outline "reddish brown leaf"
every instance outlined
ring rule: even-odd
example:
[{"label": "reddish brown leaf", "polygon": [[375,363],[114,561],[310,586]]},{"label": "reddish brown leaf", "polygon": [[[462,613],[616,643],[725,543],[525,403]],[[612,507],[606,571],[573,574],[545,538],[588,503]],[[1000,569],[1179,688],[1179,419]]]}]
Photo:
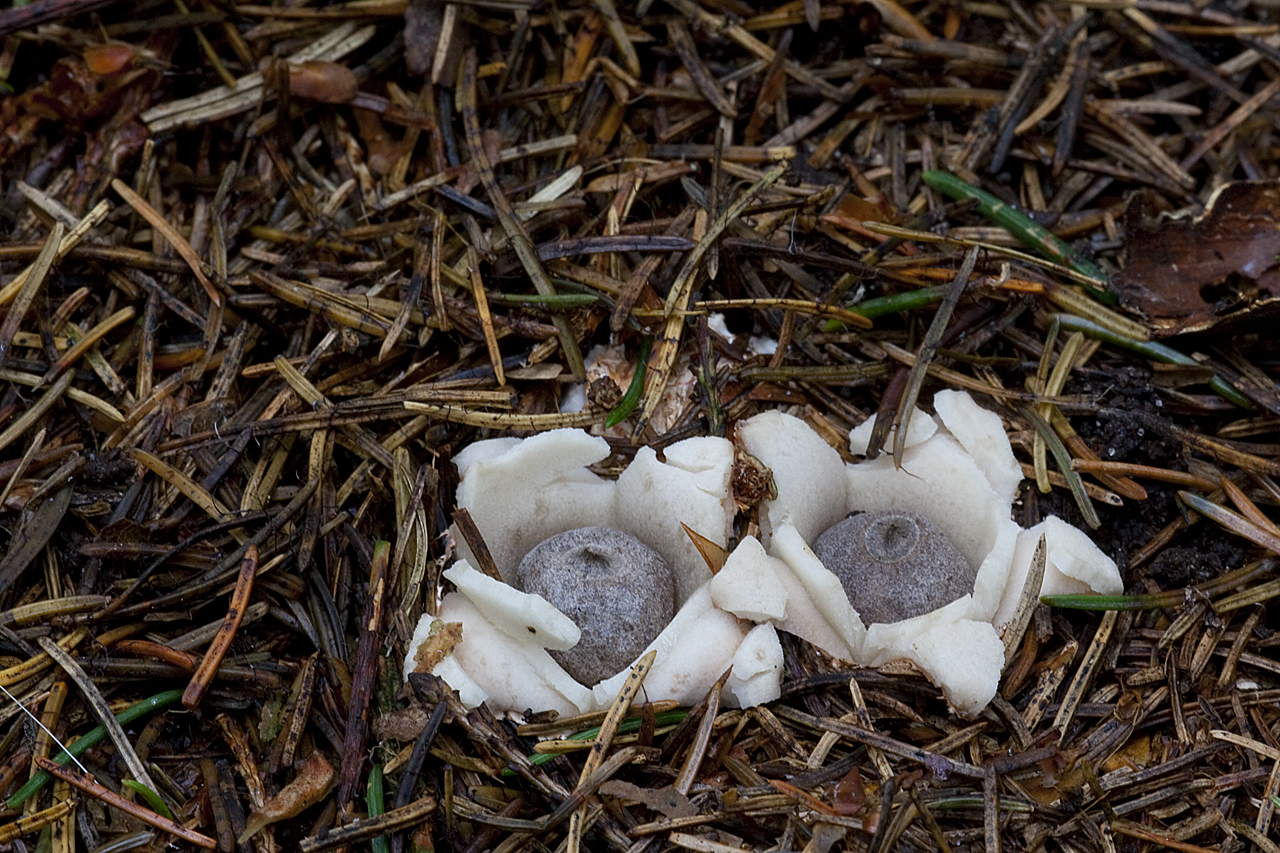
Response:
[{"label": "reddish brown leaf", "polygon": [[132,65],[135,55],[132,46],[122,43],[110,43],[102,45],[91,46],[84,51],[83,55],[86,65],[93,73],[105,75],[115,74],[127,69]]},{"label": "reddish brown leaf", "polygon": [[1280,290],[1280,268],[1275,261],[1280,252],[1280,180],[1234,182],[1220,187],[1203,213],[1192,218],[1160,211],[1152,194],[1138,193],[1130,202],[1126,216],[1128,266],[1112,280],[1121,299],[1153,320],[1158,332],[1165,334],[1205,330],[1224,320],[1236,321],[1264,309],[1275,309]]},{"label": "reddish brown leaf", "polygon": [[832,794],[834,810],[839,814],[854,816],[865,814],[867,807],[867,795],[858,768],[854,766],[836,785]]}]

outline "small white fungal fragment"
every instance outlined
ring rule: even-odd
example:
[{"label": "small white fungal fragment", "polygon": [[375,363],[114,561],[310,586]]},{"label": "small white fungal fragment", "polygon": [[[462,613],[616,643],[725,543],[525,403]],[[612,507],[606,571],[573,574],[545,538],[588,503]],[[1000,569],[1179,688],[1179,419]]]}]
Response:
[{"label": "small white fungal fragment", "polygon": [[724,688],[739,707],[748,708],[775,700],[781,695],[780,682],[783,664],[783,652],[774,627],[770,624],[758,624],[750,631],[739,646],[733,657],[731,674]]},{"label": "small white fungal fragment", "polygon": [[786,616],[787,595],[774,565],[782,562],[768,556],[763,547],[754,537],[747,536],[732,552],[721,569],[710,582],[709,589],[714,605],[741,618],[756,622],[785,620]]}]

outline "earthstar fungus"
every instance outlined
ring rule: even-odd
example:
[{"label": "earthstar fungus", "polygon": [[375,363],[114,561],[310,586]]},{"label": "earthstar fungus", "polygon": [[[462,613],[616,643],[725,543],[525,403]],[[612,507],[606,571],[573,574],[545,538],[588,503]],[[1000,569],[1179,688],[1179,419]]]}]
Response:
[{"label": "earthstar fungus", "polygon": [[927,613],[962,597],[973,589],[975,578],[974,570],[938,526],[921,514],[906,509],[889,509],[856,514],[836,523],[817,538],[812,549],[820,560],[841,582],[851,602],[865,622],[893,622]]},{"label": "earthstar fungus", "polygon": [[516,589],[541,596],[571,618],[582,632],[579,642],[572,648],[550,654],[577,681],[594,684],[630,666],[673,618],[675,596],[673,572],[662,556],[635,537],[610,528],[588,526],[547,537],[521,560],[516,573]]},{"label": "earthstar fungus", "polygon": [[[1054,517],[1027,531],[1011,520],[1011,509],[1022,475],[998,416],[978,406],[967,393],[947,390],[934,396],[935,418],[917,410],[911,419],[900,469],[889,456],[849,465],[804,422],[778,412],[765,412],[738,425],[738,436],[745,449],[773,471],[779,494],[760,509],[761,543],[741,544],[710,585],[716,605],[749,619],[767,616],[780,629],[802,637],[833,656],[877,667],[896,659],[909,659],[943,690],[952,707],[964,715],[978,714],[994,695],[1006,657],[1001,637],[1014,612],[1040,535],[1046,536],[1048,557],[1041,593],[1065,590],[1114,594],[1123,590],[1118,568],[1084,533]],[[854,526],[872,527],[877,519],[922,517],[937,528],[968,564],[965,593],[919,615],[859,613],[850,602],[843,583],[816,552],[836,562],[834,552],[822,544],[822,536],[852,512]],[[923,579],[917,571],[902,574],[883,598],[916,596],[920,584],[938,584],[938,575]],[[852,431],[849,449],[862,456],[874,420]],[[876,546],[893,556],[894,542]],[[864,620],[864,615],[896,621]]]},{"label": "earthstar fungus", "polygon": [[[475,559],[458,536],[459,560],[443,574],[456,588],[443,599],[438,620],[462,625],[462,641],[431,670],[455,688],[469,707],[486,702],[496,711],[551,710],[574,714],[609,706],[635,657],[655,648],[659,655],[645,682],[646,695],[691,704],[699,700],[726,670],[732,670],[725,687],[726,702],[746,706],[777,698],[783,656],[772,624],[754,625],[712,605],[708,585],[712,573],[682,527],[682,523],[723,548],[728,543],[735,509],[729,487],[735,448],[720,438],[691,438],[666,447],[663,462],[651,448],[642,447],[615,482],[597,476],[587,468],[609,456],[608,442],[579,430],[564,429],[524,438],[482,440],[464,449],[455,460],[461,476],[456,503],[470,512],[490,551],[502,580],[493,579],[474,569]],[[636,538],[669,565],[675,612],[663,629],[601,682],[600,671],[579,671],[591,684],[578,683],[552,655],[568,652],[580,644],[584,630],[542,595],[520,589],[521,562],[549,538],[572,531],[571,539],[595,538],[603,534],[583,534],[583,528],[602,528]],[[419,623],[404,666],[407,674],[417,666],[417,649],[431,633],[434,620],[425,616]],[[625,569],[626,583],[643,582],[643,594],[653,593],[652,565]],[[539,571],[525,567],[525,587],[550,592],[555,583],[529,582]],[[603,563],[599,541],[585,561]],[[570,611],[577,605],[560,599]]]}]

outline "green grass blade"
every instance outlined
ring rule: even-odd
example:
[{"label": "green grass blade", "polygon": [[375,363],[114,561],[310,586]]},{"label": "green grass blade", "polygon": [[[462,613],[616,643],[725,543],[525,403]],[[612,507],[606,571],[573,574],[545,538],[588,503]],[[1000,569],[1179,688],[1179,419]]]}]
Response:
[{"label": "green grass blade", "polygon": [[1072,609],[1096,611],[1118,610],[1116,611],[1157,609],[1169,606],[1167,602],[1160,597],[1151,595],[1113,596],[1090,594],[1060,594],[1040,596],[1040,602],[1049,606],[1064,609]]},{"label": "green grass blade", "polygon": [[[367,785],[367,809],[369,818],[379,817],[385,813],[384,775],[382,765],[374,764],[370,772]],[[370,840],[372,853],[389,853],[390,849],[388,840],[386,836],[377,836]]]},{"label": "green grass blade", "polygon": [[160,797],[158,793],[146,785],[133,779],[127,779],[122,781],[122,785],[138,793],[152,810],[158,814],[168,819],[173,820],[172,812]]},{"label": "green grass blade", "polygon": [[[155,711],[179,701],[182,697],[184,690],[172,690],[157,694],[141,701],[115,715],[116,720],[122,725],[126,725]],[[108,734],[104,726],[97,726],[57,755],[53,760],[57,763],[64,766],[70,762],[72,757],[78,757],[90,748],[105,739]],[[19,809],[27,799],[43,788],[50,778],[47,772],[41,770],[7,800],[6,804],[9,809]]]},{"label": "green grass blade", "polygon": [[[1081,332],[1089,336],[1119,346],[1153,361],[1162,363],[1195,366],[1200,364],[1196,360],[1164,344],[1153,341],[1138,341],[1105,328],[1087,319],[1065,313],[1051,315],[1058,318],[1062,329]],[[1227,401],[1246,409],[1255,409],[1254,404],[1240,391],[1216,374],[1209,382],[1210,387]]]},{"label": "green grass blade", "polygon": [[1084,286],[1096,300],[1108,305],[1116,304],[1116,296],[1106,289],[1107,275],[1101,268],[1074,250],[1071,246],[1012,206],[993,195],[960,179],[951,173],[939,171],[924,171],[922,178],[928,186],[954,199],[976,201],[981,213],[1013,234],[1023,243],[1051,261],[1067,266],[1097,283],[1096,287]]},{"label": "green grass blade", "polygon": [[635,409],[643,393],[648,361],[651,353],[653,341],[652,336],[645,336],[641,342],[637,358],[637,366],[630,385],[619,403],[610,413],[605,422],[605,428],[612,428],[626,419]]},{"label": "green grass blade", "polygon": [[[677,724],[689,714],[687,709],[677,709],[670,711],[655,714],[655,726],[660,727]],[[617,733],[622,734],[638,731],[643,722],[641,718],[634,717],[622,721],[618,726]],[[599,727],[593,727],[568,736],[566,740],[579,741],[594,739],[599,733]],[[535,766],[546,763],[558,756],[550,753],[535,753],[529,756],[529,762]],[[514,775],[514,771],[506,769],[503,775]]]}]

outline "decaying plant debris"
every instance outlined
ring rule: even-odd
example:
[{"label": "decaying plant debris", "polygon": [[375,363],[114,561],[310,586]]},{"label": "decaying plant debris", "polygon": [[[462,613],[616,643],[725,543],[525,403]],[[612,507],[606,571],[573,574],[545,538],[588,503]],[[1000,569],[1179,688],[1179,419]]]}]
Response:
[{"label": "decaying plant debris", "polygon": [[[1276,180],[1280,30],[1270,5],[1239,2],[796,2],[760,9],[740,1],[362,0],[331,5],[39,0],[0,12],[0,217],[0,512],[0,681],[15,698],[0,710],[0,841],[20,850],[251,849],[635,850],[1277,850],[1270,830],[1280,776],[1274,614],[1280,534],[1269,514],[1280,500],[1278,353],[1266,326],[1274,250],[1240,255],[1239,234],[1274,232],[1273,184],[1240,184],[1241,225],[1219,206],[1190,226],[1147,214],[1183,208],[1194,218],[1224,183]],[[1028,476],[1015,512],[1026,527],[1052,511],[1085,526],[1124,569],[1128,595],[1088,612],[1038,606],[991,706],[973,721],[950,715],[939,692],[907,667],[852,671],[789,639],[782,699],[750,712],[643,702],[633,715],[513,722],[463,708],[427,675],[402,688],[398,664],[417,616],[435,607],[456,478],[452,456],[478,437],[617,422],[614,471],[636,446],[731,431],[740,418],[785,405],[846,454],[848,429],[880,413],[870,452],[895,453],[894,415],[942,387],[966,388],[1003,416]],[[593,349],[613,337],[646,384],[593,382],[581,413],[558,409]],[[1221,272],[1164,301],[1182,252],[1232,252]],[[744,535],[769,479],[744,457],[739,481]],[[693,391],[669,419],[652,419],[669,381],[692,375]],[[1141,266],[1114,307],[1105,277]],[[52,732],[78,756],[58,758]]]}]

